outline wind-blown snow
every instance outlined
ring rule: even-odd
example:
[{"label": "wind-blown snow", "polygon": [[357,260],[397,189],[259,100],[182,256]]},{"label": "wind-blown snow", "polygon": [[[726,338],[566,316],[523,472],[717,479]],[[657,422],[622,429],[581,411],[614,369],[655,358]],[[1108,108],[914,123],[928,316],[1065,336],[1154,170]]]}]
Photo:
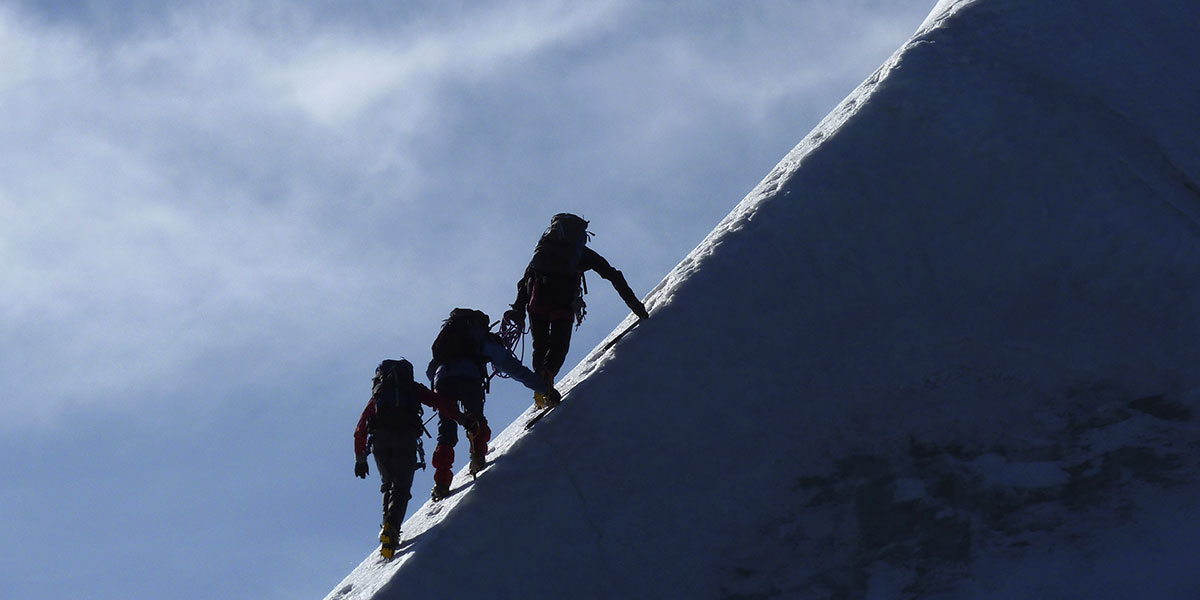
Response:
[{"label": "wind-blown snow", "polygon": [[491,465],[474,483],[460,473],[451,499],[417,508],[404,527],[406,545],[397,559],[385,564],[373,553],[329,595],[330,599],[424,597],[635,598],[1200,597],[1200,517],[1196,480],[1200,443],[1200,118],[1194,103],[1200,96],[1200,6],[1190,0],[1133,3],[1114,0],[942,0],[912,39],[829,115],[646,299],[652,315],[606,353],[601,346],[563,379],[566,403],[526,434],[523,416],[496,438]]}]

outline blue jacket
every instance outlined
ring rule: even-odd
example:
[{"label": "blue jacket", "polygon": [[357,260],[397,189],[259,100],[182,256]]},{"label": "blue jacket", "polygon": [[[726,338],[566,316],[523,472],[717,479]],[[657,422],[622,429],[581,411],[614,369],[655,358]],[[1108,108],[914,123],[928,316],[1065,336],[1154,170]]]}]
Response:
[{"label": "blue jacket", "polygon": [[[487,362],[493,364],[498,371],[518,381],[534,392],[548,393],[550,388],[544,381],[520,362],[513,353],[502,345],[493,334],[488,334],[482,342],[481,349],[485,370]],[[440,380],[451,377],[482,380],[486,375],[477,363],[467,358],[456,358],[439,364],[431,362],[426,373],[432,387],[436,389]]]}]

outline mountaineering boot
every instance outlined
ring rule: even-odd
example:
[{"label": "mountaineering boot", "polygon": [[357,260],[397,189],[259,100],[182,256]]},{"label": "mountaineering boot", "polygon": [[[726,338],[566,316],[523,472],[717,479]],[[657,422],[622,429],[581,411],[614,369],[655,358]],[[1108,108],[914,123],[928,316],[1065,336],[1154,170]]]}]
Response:
[{"label": "mountaineering boot", "polygon": [[442,500],[450,495],[450,490],[448,485],[439,483],[436,483],[432,489],[431,496],[432,501],[436,502]]},{"label": "mountaineering boot", "polygon": [[474,477],[487,466],[486,460],[485,451],[480,452],[479,445],[475,441],[480,430],[476,429],[467,432],[468,444],[470,451],[469,473]]},{"label": "mountaineering boot", "polygon": [[[540,392],[535,392],[534,396],[535,408],[542,409],[554,406],[553,405],[548,394]],[[538,369],[536,373],[548,386],[553,386],[553,382],[554,376],[544,369]]]},{"label": "mountaineering boot", "polygon": [[469,468],[470,473],[473,477],[486,468],[487,464],[486,457],[480,455],[480,453],[472,452],[472,454]]},{"label": "mountaineering boot", "polygon": [[473,417],[473,426],[467,430],[466,434],[470,451],[470,457],[469,472],[473,477],[486,468],[487,464],[488,443],[491,438],[491,431],[486,418],[481,415]]},{"label": "mountaineering boot", "polygon": [[383,558],[390,560],[394,555],[396,549],[399,545],[400,541],[400,529],[390,523],[385,523],[382,528],[379,537],[381,545],[380,549],[380,553]]}]

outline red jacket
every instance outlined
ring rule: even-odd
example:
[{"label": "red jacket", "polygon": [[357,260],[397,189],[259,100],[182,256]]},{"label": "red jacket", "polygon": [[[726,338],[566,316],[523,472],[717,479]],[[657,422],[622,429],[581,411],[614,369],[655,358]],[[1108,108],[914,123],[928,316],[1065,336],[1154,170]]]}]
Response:
[{"label": "red jacket", "polygon": [[[461,413],[455,400],[438,394],[432,391],[418,381],[412,384],[418,388],[418,399],[422,403],[457,421],[461,418]],[[368,448],[368,439],[370,422],[376,413],[375,400],[373,396],[364,408],[354,432],[354,445],[357,461],[364,461],[369,453]]]}]

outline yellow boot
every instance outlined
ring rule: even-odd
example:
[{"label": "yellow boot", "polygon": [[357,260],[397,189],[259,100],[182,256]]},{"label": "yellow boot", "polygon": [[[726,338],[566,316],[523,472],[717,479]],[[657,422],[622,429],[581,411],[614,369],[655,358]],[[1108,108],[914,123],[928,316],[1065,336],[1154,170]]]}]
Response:
[{"label": "yellow boot", "polygon": [[381,544],[380,553],[383,558],[389,560],[393,558],[395,551],[399,545],[400,541],[400,530],[390,523],[385,523],[382,528],[379,538]]},{"label": "yellow boot", "polygon": [[[536,408],[541,409],[551,407],[551,401],[548,394],[539,392],[535,392],[534,397],[534,401]],[[543,370],[539,369],[536,374],[546,382],[547,386],[553,386],[554,376]]]},{"label": "yellow boot", "polygon": [[480,472],[485,469],[487,465],[486,456],[482,454],[481,450],[476,443],[476,438],[478,434],[478,429],[467,432],[468,443],[470,451],[469,473],[474,478]]}]

